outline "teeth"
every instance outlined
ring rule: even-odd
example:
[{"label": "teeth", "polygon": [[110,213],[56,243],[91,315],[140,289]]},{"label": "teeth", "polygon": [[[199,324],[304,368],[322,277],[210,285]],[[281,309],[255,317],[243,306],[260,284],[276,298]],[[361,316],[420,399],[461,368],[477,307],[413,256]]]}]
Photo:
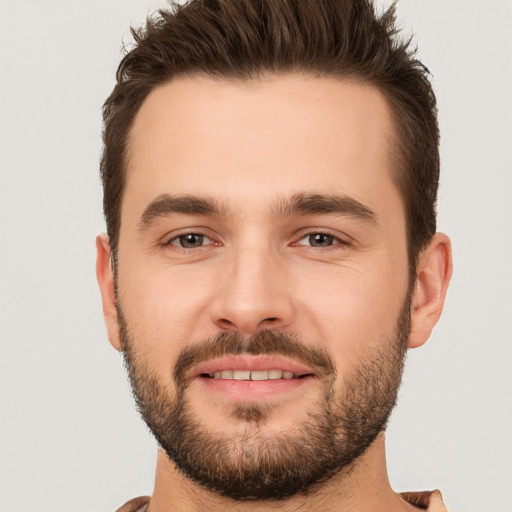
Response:
[{"label": "teeth", "polygon": [[236,380],[250,380],[250,378],[251,372],[247,370],[234,370],[233,373],[233,379]]},{"label": "teeth", "polygon": [[273,369],[268,371],[268,378],[271,379],[281,379],[283,375],[283,370]]},{"label": "teeth", "polygon": [[229,370],[215,371],[214,373],[210,373],[209,376],[214,379],[244,380],[251,380],[255,381],[270,380],[285,379],[287,380],[295,378],[295,374],[293,372],[285,371],[278,369],[273,369],[269,370],[258,371],[240,370]]},{"label": "teeth", "polygon": [[252,371],[250,376],[251,380],[268,380],[269,378],[269,372],[267,371]]}]

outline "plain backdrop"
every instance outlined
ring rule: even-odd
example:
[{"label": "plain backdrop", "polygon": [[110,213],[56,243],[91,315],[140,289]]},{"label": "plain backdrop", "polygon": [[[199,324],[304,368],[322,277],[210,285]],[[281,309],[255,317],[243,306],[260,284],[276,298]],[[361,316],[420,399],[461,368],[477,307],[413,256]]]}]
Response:
[{"label": "plain backdrop", "polygon": [[[0,512],[109,512],[131,497],[152,492],[156,446],[134,409],[121,358],[107,342],[95,277],[94,236],[104,229],[98,168],[101,145],[101,105],[113,86],[122,40],[129,42],[129,24],[139,25],[156,7],[166,5],[146,0],[0,0],[0,473]],[[432,71],[439,102],[442,137],[442,174],[439,205],[439,226],[453,241],[455,270],[443,317],[427,345],[410,354],[398,408],[394,412],[388,436],[389,473],[395,490],[441,489],[453,512],[512,512],[512,76],[512,2],[508,0],[402,0],[399,5],[401,24],[408,35],[414,31],[422,59]]]}]

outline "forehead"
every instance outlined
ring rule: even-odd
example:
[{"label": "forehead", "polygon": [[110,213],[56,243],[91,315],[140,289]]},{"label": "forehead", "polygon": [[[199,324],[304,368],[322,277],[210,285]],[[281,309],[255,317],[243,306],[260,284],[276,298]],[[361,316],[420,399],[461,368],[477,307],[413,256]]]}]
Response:
[{"label": "forehead", "polygon": [[228,81],[199,76],[176,79],[153,90],[138,112],[128,140],[128,161],[125,200],[139,210],[158,195],[164,193],[205,194],[238,202],[239,206],[278,193],[285,196],[303,192],[348,194],[364,202],[379,203],[386,194],[398,195],[391,178],[393,137],[395,132],[387,100],[376,87],[346,80],[289,75],[269,77],[252,81]]}]

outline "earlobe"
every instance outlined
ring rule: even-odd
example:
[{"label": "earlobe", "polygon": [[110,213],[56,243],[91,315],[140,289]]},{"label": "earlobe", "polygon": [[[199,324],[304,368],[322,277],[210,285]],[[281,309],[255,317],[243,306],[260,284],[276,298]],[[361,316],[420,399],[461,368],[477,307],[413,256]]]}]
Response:
[{"label": "earlobe", "polygon": [[111,255],[109,239],[106,234],[101,234],[96,237],[97,260],[96,263],[96,273],[102,300],[103,310],[109,341],[116,350],[121,351],[122,349],[120,341],[116,305],[116,300],[113,274],[111,264]]},{"label": "earlobe", "polygon": [[441,314],[452,272],[452,265],[451,244],[449,238],[441,233],[437,233],[432,239],[420,256],[417,267],[415,291],[413,295],[411,315],[411,332],[409,338],[409,348],[415,348],[424,344],[428,339]]}]

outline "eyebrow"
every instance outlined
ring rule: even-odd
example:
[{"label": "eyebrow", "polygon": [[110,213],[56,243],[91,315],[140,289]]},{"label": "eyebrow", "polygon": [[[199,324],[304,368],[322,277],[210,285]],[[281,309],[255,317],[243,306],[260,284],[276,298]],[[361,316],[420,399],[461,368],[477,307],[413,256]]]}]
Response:
[{"label": "eyebrow", "polygon": [[[274,218],[284,218],[298,216],[325,214],[335,214],[347,216],[376,224],[376,215],[371,209],[355,199],[347,196],[300,193],[294,195],[290,198],[279,198],[270,211]],[[176,195],[162,194],[150,203],[145,209],[140,218],[139,229],[144,230],[148,228],[158,219],[174,214],[226,217],[229,210],[226,204],[209,197],[201,197],[193,195]]]},{"label": "eyebrow", "polygon": [[139,228],[143,230],[147,228],[159,218],[174,214],[181,214],[211,216],[225,216],[227,212],[225,207],[217,201],[212,198],[206,197],[200,197],[192,195],[177,195],[162,194],[150,203],[145,209],[141,216],[139,224]]},{"label": "eyebrow", "polygon": [[373,223],[376,223],[376,214],[371,209],[355,199],[348,196],[301,193],[293,196],[290,200],[286,199],[279,199],[273,210],[273,215],[279,218],[283,217],[320,214],[335,214],[347,216]]}]

